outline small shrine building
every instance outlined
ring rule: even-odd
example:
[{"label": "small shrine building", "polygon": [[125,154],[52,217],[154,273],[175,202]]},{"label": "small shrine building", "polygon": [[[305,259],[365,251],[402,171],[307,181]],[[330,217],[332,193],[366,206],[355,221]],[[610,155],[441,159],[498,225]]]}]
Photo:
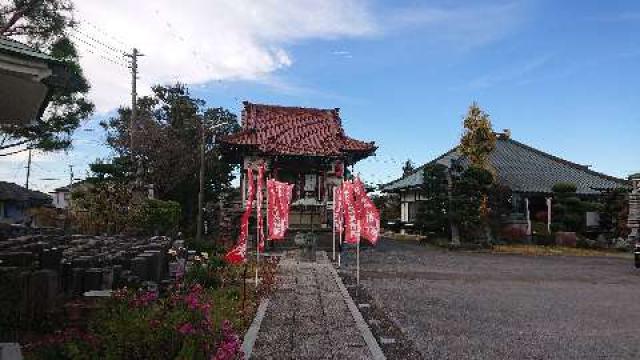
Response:
[{"label": "small shrine building", "polygon": [[[263,162],[266,167],[266,177],[294,184],[290,222],[290,229],[330,228],[333,187],[341,184],[348,167],[374,154],[377,148],[374,143],[357,140],[345,135],[339,109],[322,109],[259,104],[244,102],[241,119],[242,130],[219,140],[225,156],[240,164],[243,170],[249,168],[256,168]],[[242,170],[240,179],[243,204],[246,194],[246,174]]]}]

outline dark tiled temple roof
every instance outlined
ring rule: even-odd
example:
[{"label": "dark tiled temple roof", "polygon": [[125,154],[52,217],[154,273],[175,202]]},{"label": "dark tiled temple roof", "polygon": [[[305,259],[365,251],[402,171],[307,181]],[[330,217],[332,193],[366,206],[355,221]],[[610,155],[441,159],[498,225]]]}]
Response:
[{"label": "dark tiled temple roof", "polygon": [[[556,183],[563,182],[574,183],[577,187],[577,192],[581,194],[597,194],[598,190],[629,187],[628,181],[610,176],[591,170],[586,166],[580,165],[560,158],[541,151],[506,137],[500,136],[497,141],[495,150],[490,154],[490,163],[495,169],[499,182],[515,192],[528,193],[552,193],[552,188]],[[382,186],[382,191],[397,191],[420,186],[423,181],[423,165],[410,175]],[[464,167],[467,163],[466,159],[461,157],[459,151],[455,148],[435,159],[427,164],[439,163],[448,166],[451,159],[459,159]]]},{"label": "dark tiled temple roof", "polygon": [[47,194],[37,191],[29,190],[17,184],[8,182],[0,181],[0,201],[35,202],[39,202],[43,203],[50,202],[51,198]]},{"label": "dark tiled temple roof", "polygon": [[240,132],[221,139],[222,145],[246,148],[270,155],[300,156],[337,157],[349,156],[365,157],[377,150],[373,142],[366,142],[354,139],[345,135],[338,109],[322,109],[256,104],[245,102],[242,116],[243,128]]}]

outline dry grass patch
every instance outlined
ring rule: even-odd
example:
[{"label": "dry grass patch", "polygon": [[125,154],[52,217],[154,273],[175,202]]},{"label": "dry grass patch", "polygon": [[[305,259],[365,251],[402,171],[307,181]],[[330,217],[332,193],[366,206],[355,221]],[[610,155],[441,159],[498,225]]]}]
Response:
[{"label": "dry grass patch", "polygon": [[381,235],[383,236],[390,239],[394,240],[407,241],[420,241],[425,240],[428,238],[426,236],[410,234],[403,234],[390,232],[386,232]]},{"label": "dry grass patch", "polygon": [[629,257],[630,254],[617,251],[591,249],[577,248],[558,246],[549,246],[520,244],[512,244],[510,245],[497,245],[493,247],[492,251],[496,253],[517,254],[521,255],[538,256],[598,256]]}]

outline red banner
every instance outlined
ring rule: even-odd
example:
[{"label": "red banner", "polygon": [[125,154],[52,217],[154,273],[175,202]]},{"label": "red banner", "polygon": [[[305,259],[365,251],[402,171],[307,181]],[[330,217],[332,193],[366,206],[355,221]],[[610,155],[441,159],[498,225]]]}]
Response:
[{"label": "red banner", "polygon": [[260,252],[264,251],[265,242],[265,238],[263,226],[262,208],[263,206],[263,186],[265,168],[264,164],[260,164],[258,171],[257,183],[256,204],[257,232],[258,230],[258,248]]},{"label": "red banner", "polygon": [[362,205],[363,209],[361,217],[362,229],[362,237],[369,241],[371,243],[375,245],[378,239],[380,230],[380,217],[379,212],[372,200],[366,195],[362,200]]},{"label": "red banner", "polygon": [[375,245],[379,236],[380,226],[380,218],[378,210],[373,202],[367,194],[364,185],[360,179],[356,178],[353,183],[354,187],[354,196],[356,200],[356,206],[361,226],[361,236],[371,243]]},{"label": "red banner", "polygon": [[360,217],[358,211],[358,207],[356,204],[356,200],[354,196],[354,184],[349,181],[343,182],[342,190],[344,201],[345,227],[345,235],[344,242],[351,244],[355,244],[359,242],[360,236]]},{"label": "red banner", "polygon": [[267,182],[268,199],[267,210],[268,236],[269,240],[283,240],[289,225],[289,209],[292,197],[293,185],[270,179]]},{"label": "red banner", "polygon": [[334,228],[340,233],[342,233],[344,229],[344,203],[343,190],[342,186],[338,186],[333,189],[333,218]]},{"label": "red banner", "polygon": [[254,199],[255,191],[253,180],[253,172],[251,169],[247,169],[247,177],[248,189],[244,212],[241,218],[240,227],[237,244],[225,255],[225,261],[232,264],[242,263],[246,260],[247,244],[247,240],[249,228],[249,219],[252,209],[252,204]]}]

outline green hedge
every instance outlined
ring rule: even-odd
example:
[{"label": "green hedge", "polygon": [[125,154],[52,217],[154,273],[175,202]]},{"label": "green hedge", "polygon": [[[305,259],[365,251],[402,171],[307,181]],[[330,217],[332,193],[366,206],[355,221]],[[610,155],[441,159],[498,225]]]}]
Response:
[{"label": "green hedge", "polygon": [[139,229],[145,233],[152,234],[167,234],[175,231],[179,224],[182,210],[180,204],[174,201],[167,201],[152,199],[145,199],[143,203],[134,210],[132,216],[132,226]]}]

